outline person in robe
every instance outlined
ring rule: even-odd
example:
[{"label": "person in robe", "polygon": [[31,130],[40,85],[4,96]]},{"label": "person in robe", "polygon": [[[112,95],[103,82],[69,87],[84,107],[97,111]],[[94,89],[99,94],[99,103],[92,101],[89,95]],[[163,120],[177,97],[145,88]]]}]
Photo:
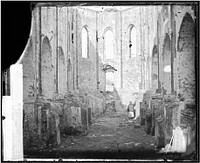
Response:
[{"label": "person in robe", "polygon": [[128,116],[129,121],[133,121],[133,119],[134,119],[136,115],[135,114],[135,108],[134,107],[136,106],[136,102],[132,103],[132,102],[131,100],[127,108]]}]

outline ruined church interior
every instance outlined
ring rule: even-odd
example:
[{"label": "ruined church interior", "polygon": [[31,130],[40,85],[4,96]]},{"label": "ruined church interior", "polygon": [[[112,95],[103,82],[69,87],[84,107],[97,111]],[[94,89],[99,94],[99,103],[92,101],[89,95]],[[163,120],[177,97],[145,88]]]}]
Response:
[{"label": "ruined church interior", "polygon": [[3,72],[2,77],[4,93],[2,97],[2,115],[6,117],[3,121],[3,154],[5,160],[58,159],[112,159],[157,160],[197,160],[197,135],[197,125],[198,111],[196,103],[197,93],[196,89],[198,60],[197,51],[197,4],[193,3],[181,4],[140,4],[120,5],[116,3],[111,3],[107,5],[84,3],[51,2],[53,3],[37,3],[32,11],[30,35],[24,50],[18,61]]}]

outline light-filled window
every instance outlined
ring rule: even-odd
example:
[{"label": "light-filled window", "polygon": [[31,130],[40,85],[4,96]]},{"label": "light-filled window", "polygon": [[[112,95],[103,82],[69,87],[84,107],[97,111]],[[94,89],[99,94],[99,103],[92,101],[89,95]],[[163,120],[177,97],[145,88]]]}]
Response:
[{"label": "light-filled window", "polygon": [[136,40],[136,28],[133,26],[130,27],[129,43],[130,53],[129,57],[131,58],[131,57],[136,55],[136,43],[137,45]]},{"label": "light-filled window", "polygon": [[88,58],[88,32],[86,28],[84,27],[82,30],[82,58]]},{"label": "light-filled window", "polygon": [[105,58],[108,59],[113,59],[114,55],[114,39],[113,32],[111,30],[107,30],[105,34]]},{"label": "light-filled window", "polygon": [[67,47],[69,53],[70,50],[70,25],[68,21],[68,23],[67,36],[68,38],[67,43]]}]

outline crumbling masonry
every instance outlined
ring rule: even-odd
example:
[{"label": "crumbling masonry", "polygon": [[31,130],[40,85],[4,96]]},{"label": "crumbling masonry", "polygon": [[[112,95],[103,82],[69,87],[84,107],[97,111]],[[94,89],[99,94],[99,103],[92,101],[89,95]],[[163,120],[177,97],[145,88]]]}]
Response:
[{"label": "crumbling masonry", "polygon": [[[106,108],[106,99],[105,94],[109,84],[113,92],[114,104],[117,111],[123,111],[130,101],[136,100],[136,116],[141,118],[141,124],[146,125],[146,132],[155,135],[158,146],[163,147],[169,142],[172,135],[172,131],[178,124],[184,130],[187,137],[188,149],[194,141],[196,108],[195,103],[195,60],[196,56],[195,47],[195,11],[193,6],[187,5],[143,6],[133,6],[116,8],[100,6],[96,7],[84,6],[67,6],[60,4],[53,3],[49,5],[45,4],[38,4],[32,12],[32,25],[30,37],[24,52],[17,63],[23,64],[24,138],[25,149],[31,146],[42,145],[59,144],[61,140],[61,134],[68,134],[74,132],[83,132],[87,130],[93,119],[104,112]],[[110,31],[113,35],[113,58],[106,58],[106,31]],[[87,56],[82,58],[82,28],[86,29],[87,35]],[[132,54],[131,50],[132,44],[130,37],[131,29],[136,29],[136,53]],[[114,80],[108,81],[107,76],[109,72]]]}]

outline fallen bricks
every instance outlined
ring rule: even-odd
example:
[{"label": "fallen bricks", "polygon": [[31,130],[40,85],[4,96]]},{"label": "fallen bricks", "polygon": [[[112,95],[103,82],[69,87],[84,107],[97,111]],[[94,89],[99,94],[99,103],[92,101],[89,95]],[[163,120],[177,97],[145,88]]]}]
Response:
[{"label": "fallen bricks", "polygon": [[180,100],[177,96],[173,95],[153,94],[151,94],[151,97],[147,96],[146,96],[140,104],[141,121],[141,125],[145,125],[145,133],[155,135],[156,144],[158,148],[162,148],[169,144],[173,133],[173,130],[179,125],[184,134],[185,139],[187,144],[187,148],[186,153],[190,153],[190,154],[195,151],[195,147],[196,141],[195,142],[196,126],[196,109],[195,100],[191,99],[185,99],[185,101],[180,101]]}]

